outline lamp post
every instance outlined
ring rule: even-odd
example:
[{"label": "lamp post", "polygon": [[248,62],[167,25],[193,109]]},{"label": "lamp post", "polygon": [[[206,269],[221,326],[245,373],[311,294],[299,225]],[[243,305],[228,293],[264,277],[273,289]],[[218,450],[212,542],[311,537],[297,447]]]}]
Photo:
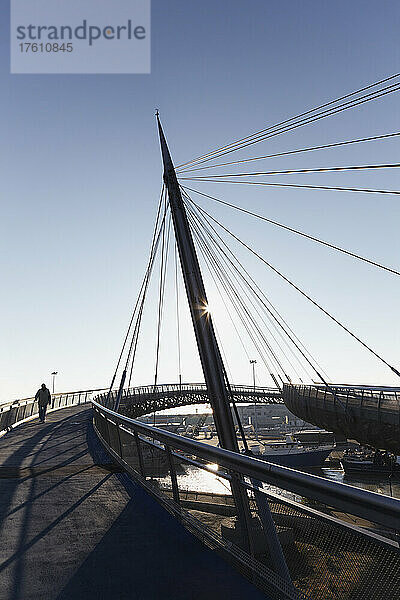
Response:
[{"label": "lamp post", "polygon": [[52,392],[54,395],[55,387],[55,377],[58,373],[59,372],[55,371],[51,373],[52,377]]},{"label": "lamp post", "polygon": [[256,407],[255,394],[255,389],[256,385],[255,380],[255,366],[258,362],[255,360],[250,360],[250,365],[252,366],[253,382],[254,403],[254,421],[255,435],[256,439],[258,439],[257,428]]}]

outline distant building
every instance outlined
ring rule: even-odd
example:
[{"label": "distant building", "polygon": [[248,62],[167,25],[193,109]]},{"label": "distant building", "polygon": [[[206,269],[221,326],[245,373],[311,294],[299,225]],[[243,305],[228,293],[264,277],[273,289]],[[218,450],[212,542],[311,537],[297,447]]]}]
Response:
[{"label": "distant building", "polygon": [[237,407],[240,419],[243,425],[252,425],[258,429],[261,428],[268,428],[286,425],[293,427],[302,427],[305,422],[294,415],[289,411],[285,405],[281,404],[238,404]]},{"label": "distant building", "polygon": [[[292,428],[299,428],[304,426],[305,422],[291,413],[284,404],[237,404],[238,413],[241,421],[244,426],[251,425],[259,430],[263,428],[277,428],[285,426]],[[193,413],[189,414],[167,414],[163,411],[156,413],[155,422],[157,426],[163,428],[168,423],[167,429],[176,430],[180,427],[186,428],[190,425],[194,426],[201,420],[204,425],[213,427],[213,417],[210,411],[205,411],[193,404]],[[153,423],[154,415],[152,414],[140,418],[143,422]],[[204,422],[202,417],[208,414]],[[314,426],[306,424],[310,429]]]}]

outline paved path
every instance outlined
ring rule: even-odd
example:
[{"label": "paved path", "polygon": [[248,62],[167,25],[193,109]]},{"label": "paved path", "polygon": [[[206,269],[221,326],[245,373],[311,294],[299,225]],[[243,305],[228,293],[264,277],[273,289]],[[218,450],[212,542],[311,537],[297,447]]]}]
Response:
[{"label": "paved path", "polygon": [[265,596],[245,580],[217,555],[205,547],[189,533],[143,489],[113,467],[94,434],[91,424],[91,411],[86,405],[49,413],[47,424],[41,424],[36,420],[18,427],[0,439],[0,600],[224,600],[265,600]]}]

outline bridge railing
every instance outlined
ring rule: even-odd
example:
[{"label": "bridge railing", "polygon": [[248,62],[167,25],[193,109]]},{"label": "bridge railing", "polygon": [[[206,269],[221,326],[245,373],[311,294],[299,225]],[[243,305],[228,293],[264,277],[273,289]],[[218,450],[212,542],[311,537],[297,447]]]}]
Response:
[{"label": "bridge railing", "polygon": [[396,387],[361,386],[337,385],[329,384],[329,387],[318,385],[293,385],[285,384],[283,388],[283,394],[286,406],[299,417],[313,424],[344,435],[348,438],[379,448],[390,450],[396,454],[400,454],[400,388]]},{"label": "bridge railing", "polygon": [[[207,393],[207,386],[203,383],[175,383],[171,384],[163,384],[140,386],[123,389],[123,396],[148,395],[170,393],[176,393],[184,391],[191,392],[198,392]],[[243,393],[251,395],[264,396],[276,396],[277,398],[281,397],[280,391],[276,388],[242,385],[233,385],[231,390],[235,393]],[[118,392],[114,389],[110,394],[115,398]]]},{"label": "bridge railing", "polygon": [[[164,384],[134,387],[123,390],[119,403],[119,412],[135,418],[144,414],[191,404],[197,404],[208,403],[207,388],[204,383],[176,383],[174,384]],[[237,402],[261,403],[265,401],[272,403],[283,403],[280,390],[273,388],[258,387],[243,385],[232,385],[232,392]],[[98,399],[100,403],[110,408],[114,408],[118,394],[117,390],[106,392]]]},{"label": "bridge railing", "polygon": [[[398,537],[400,526],[400,501],[384,496],[275,465],[162,430],[116,413],[93,400],[95,430],[103,443],[113,457],[194,533],[206,543],[228,557],[246,575],[273,599],[358,600],[373,597],[400,598],[400,559]],[[295,589],[278,572],[270,544],[271,532],[264,517],[268,505]],[[234,476],[249,501],[252,519],[243,530],[236,526],[237,511],[228,486]]]},{"label": "bridge railing", "polygon": [[[23,422],[34,418],[38,416],[38,402],[33,398],[20,399],[9,403],[0,404],[0,435],[9,430],[13,427]],[[51,400],[51,404],[48,409],[49,412],[70,406],[82,404],[90,401],[94,393],[97,393],[103,389],[97,389],[93,390],[85,390],[81,391],[52,394]]]},{"label": "bridge railing", "polygon": [[[175,383],[173,384],[162,384],[154,386],[152,385],[135,387],[124,390],[125,395],[138,394],[144,394],[174,392],[178,392],[182,390],[207,392],[207,386],[203,383]],[[280,396],[280,391],[276,388],[242,385],[232,385],[232,392],[262,395],[273,395]]]}]

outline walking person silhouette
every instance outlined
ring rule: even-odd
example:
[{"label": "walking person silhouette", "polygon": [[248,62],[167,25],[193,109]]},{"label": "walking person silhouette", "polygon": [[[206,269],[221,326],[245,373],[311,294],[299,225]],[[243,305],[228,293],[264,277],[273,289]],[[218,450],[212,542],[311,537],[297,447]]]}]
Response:
[{"label": "walking person silhouette", "polygon": [[51,402],[51,395],[49,390],[43,382],[36,394],[34,399],[38,401],[39,411],[39,416],[40,422],[44,423],[46,414],[47,407]]}]

